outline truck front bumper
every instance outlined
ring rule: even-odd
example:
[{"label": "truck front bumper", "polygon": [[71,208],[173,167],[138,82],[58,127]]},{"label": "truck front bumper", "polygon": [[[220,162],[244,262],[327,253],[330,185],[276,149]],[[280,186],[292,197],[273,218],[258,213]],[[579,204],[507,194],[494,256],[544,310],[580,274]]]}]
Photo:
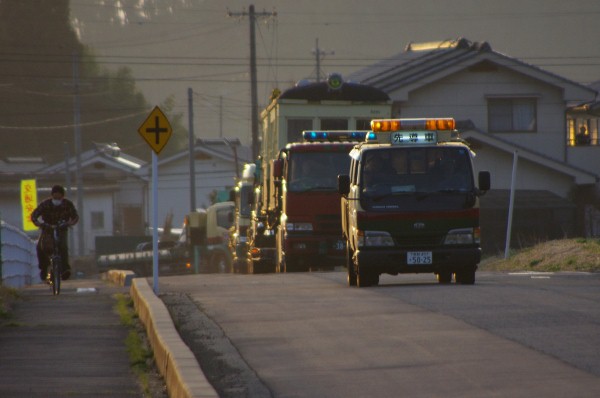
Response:
[{"label": "truck front bumper", "polygon": [[[391,249],[378,247],[374,248],[361,249],[356,252],[359,267],[363,270],[368,270],[372,272],[381,274],[386,273],[395,275],[399,273],[423,273],[454,272],[469,269],[473,269],[480,262],[481,256],[481,247],[469,247],[465,248],[449,247],[430,249],[399,249],[395,248]],[[431,264],[407,264],[408,253],[413,251],[427,252],[431,252],[432,256]]]},{"label": "truck front bumper", "polygon": [[346,252],[345,242],[340,235],[293,235],[288,233],[286,237],[284,247],[286,259],[301,260],[313,267],[343,265],[345,260]]}]

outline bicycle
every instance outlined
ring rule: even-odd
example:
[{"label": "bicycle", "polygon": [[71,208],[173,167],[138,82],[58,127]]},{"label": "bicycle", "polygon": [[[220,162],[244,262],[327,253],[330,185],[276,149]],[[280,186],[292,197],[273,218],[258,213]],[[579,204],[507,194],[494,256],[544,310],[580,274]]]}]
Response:
[{"label": "bicycle", "polygon": [[46,279],[50,286],[52,287],[53,295],[59,295],[60,293],[62,276],[62,257],[60,253],[60,231],[68,226],[66,223],[62,222],[57,225],[49,225],[52,229],[53,246],[53,250],[50,256],[50,266],[48,267],[48,271]]}]

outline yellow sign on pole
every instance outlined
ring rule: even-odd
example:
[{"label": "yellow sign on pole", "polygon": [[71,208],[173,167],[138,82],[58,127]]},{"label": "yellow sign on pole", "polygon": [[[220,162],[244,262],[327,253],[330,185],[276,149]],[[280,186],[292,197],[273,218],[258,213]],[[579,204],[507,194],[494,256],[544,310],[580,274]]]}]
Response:
[{"label": "yellow sign on pole", "polygon": [[37,191],[36,182],[35,178],[30,180],[21,180],[21,202],[22,206],[23,228],[24,231],[30,231],[38,229],[33,223],[31,219],[31,214],[37,206]]},{"label": "yellow sign on pole", "polygon": [[172,134],[172,128],[167,118],[157,105],[138,129],[139,133],[150,146],[157,155],[164,147],[166,145]]}]

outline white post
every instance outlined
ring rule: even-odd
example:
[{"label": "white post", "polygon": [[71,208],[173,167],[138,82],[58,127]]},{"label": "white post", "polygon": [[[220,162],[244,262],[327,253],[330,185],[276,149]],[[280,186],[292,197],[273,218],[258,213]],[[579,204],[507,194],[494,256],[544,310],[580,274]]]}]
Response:
[{"label": "white post", "polygon": [[153,245],[153,288],[156,295],[159,295],[158,276],[158,196],[157,177],[158,173],[157,162],[157,154],[152,150],[152,198],[153,196],[152,207]]},{"label": "white post", "polygon": [[511,236],[512,222],[513,211],[514,203],[514,194],[516,182],[516,177],[518,157],[518,152],[519,151],[515,150],[513,156],[513,164],[511,181],[510,196],[508,213],[508,217],[506,237],[505,252],[504,257],[506,260],[509,256]]}]

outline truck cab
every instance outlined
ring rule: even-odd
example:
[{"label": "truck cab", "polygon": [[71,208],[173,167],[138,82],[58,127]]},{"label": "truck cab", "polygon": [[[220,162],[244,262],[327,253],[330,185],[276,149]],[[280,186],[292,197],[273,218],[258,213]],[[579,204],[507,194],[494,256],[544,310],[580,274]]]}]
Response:
[{"label": "truck cab", "polygon": [[384,119],[372,121],[372,130],[364,142],[354,147],[350,153],[351,162],[349,174],[338,176],[338,189],[341,196],[341,220],[346,249],[345,264],[347,268],[349,285],[361,287],[379,284],[379,275],[386,273],[394,275],[401,273],[434,273],[440,283],[451,283],[453,276],[457,283],[470,284],[475,283],[475,272],[481,256],[479,216],[479,196],[490,189],[490,174],[486,171],[479,172],[476,185],[473,169],[473,153],[466,143],[460,139],[453,118],[437,119]]},{"label": "truck cab", "polygon": [[234,201],[218,202],[210,206],[204,211],[197,211],[187,214],[184,221],[184,226],[179,242],[181,248],[185,250],[186,257],[190,259],[190,269],[192,265],[196,273],[227,273],[232,272],[232,256],[229,247],[229,233],[234,220]]},{"label": "truck cab", "polygon": [[303,131],[304,142],[288,144],[280,153],[278,159],[273,163],[275,189],[274,204],[279,219],[275,229],[276,246],[275,255],[275,264],[278,272],[291,272],[315,270],[331,270],[337,265],[343,265],[345,256],[345,243],[342,237],[340,226],[339,197],[337,190],[337,175],[347,173],[350,164],[348,154],[359,139],[364,139],[367,131]]}]

